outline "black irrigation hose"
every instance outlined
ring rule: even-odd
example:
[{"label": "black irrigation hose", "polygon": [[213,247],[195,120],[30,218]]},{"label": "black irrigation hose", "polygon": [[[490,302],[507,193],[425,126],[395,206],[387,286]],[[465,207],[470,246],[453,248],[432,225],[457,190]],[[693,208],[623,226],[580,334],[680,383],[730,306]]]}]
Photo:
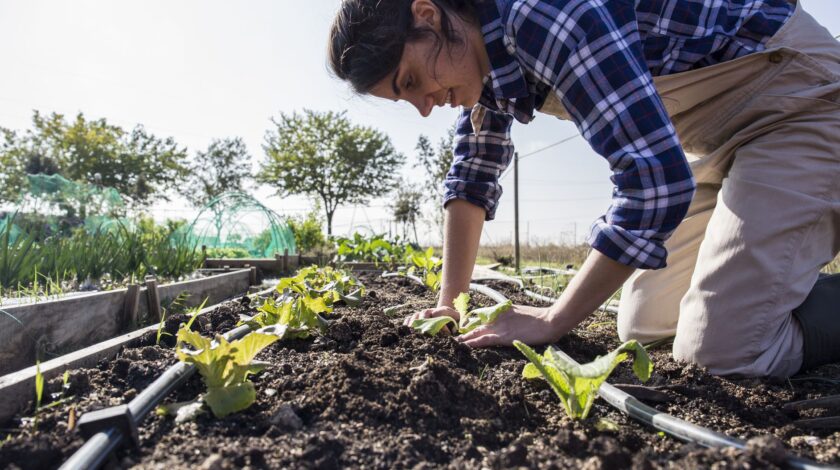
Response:
[{"label": "black irrigation hose", "polygon": [[[195,365],[179,362],[169,368],[151,384],[127,404],[128,416],[132,421],[131,425],[136,428],[151,411],[172,391],[184,383],[187,379],[193,375],[196,369]],[[119,426],[114,425],[94,434],[59,468],[63,470],[90,469],[96,469],[104,465],[110,455],[127,437]],[[225,340],[232,341],[244,336],[251,330],[246,324],[224,334]],[[203,309],[202,313],[217,309],[219,304]],[[274,287],[254,294],[263,295],[272,292]]]},{"label": "black irrigation hose", "polygon": [[[691,443],[695,443],[705,447],[733,447],[743,451],[746,447],[746,441],[736,438],[702,427],[660,411],[643,403],[629,394],[604,381],[598,391],[598,395],[624,414],[666,433],[680,440]],[[791,455],[786,455],[786,462],[789,467],[802,470],[839,468],[834,466],[825,465]],[[507,300],[505,296],[489,287],[471,283],[470,288],[490,297],[495,301],[502,302]],[[577,362],[561,350],[556,350],[559,354],[577,365]],[[413,281],[423,285],[422,279],[412,276],[405,276]],[[383,275],[383,277],[395,277],[395,275]]]}]

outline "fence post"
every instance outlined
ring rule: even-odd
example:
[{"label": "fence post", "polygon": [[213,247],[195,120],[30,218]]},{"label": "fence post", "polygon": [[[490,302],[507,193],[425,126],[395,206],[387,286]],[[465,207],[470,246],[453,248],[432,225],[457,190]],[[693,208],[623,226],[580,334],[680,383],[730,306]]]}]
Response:
[{"label": "fence post", "polygon": [[145,281],[147,292],[148,307],[150,317],[156,321],[160,321],[162,316],[162,312],[158,290],[157,282],[155,276],[146,276]]},{"label": "fence post", "polygon": [[120,325],[124,330],[133,329],[138,325],[138,320],[137,315],[139,306],[140,290],[140,285],[136,284],[130,284],[127,288],[124,304],[123,317]]},{"label": "fence post", "polygon": [[275,268],[274,268],[280,276],[284,275],[285,274],[284,265],[283,259],[279,253],[275,253],[274,257],[275,259]]},{"label": "fence post", "polygon": [[289,264],[289,252],[288,248],[284,248],[283,261],[283,273],[285,274],[290,273]]},{"label": "fence post", "polygon": [[249,274],[249,285],[254,286],[258,285],[258,277],[257,268],[258,267],[253,266],[249,267],[249,269],[250,273]]}]

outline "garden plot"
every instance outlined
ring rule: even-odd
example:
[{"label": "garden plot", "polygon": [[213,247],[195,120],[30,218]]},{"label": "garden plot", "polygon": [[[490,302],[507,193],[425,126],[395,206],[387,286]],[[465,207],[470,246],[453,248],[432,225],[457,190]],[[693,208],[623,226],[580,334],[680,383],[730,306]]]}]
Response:
[{"label": "garden plot", "polygon": [[[676,364],[665,348],[650,351],[656,367],[645,391],[647,402],[661,410],[744,440],[769,434],[777,438],[752,440],[748,451],[704,449],[682,443],[631,420],[597,399],[587,420],[572,421],[566,416],[560,402],[543,380],[527,381],[520,376],[527,360],[513,348],[472,350],[447,337],[422,335],[402,325],[402,316],[385,316],[384,308],[408,302],[420,309],[434,305],[433,293],[404,279],[362,275],[368,294],[358,307],[337,306],[324,333],[308,339],[283,339],[267,347],[257,358],[272,365],[252,378],[257,390],[257,401],[249,408],[220,420],[207,411],[192,421],[177,425],[171,417],[152,414],[140,426],[140,447],[119,449],[115,457],[120,466],[143,468],[225,468],[254,467],[337,468],[341,467],[400,468],[419,465],[464,468],[528,466],[534,468],[692,468],[727,462],[732,467],[771,468],[782,463],[783,449],[825,463],[840,464],[840,434],[826,430],[805,430],[792,424],[799,416],[781,409],[788,402],[840,393],[837,366],[823,368],[804,381],[735,380],[712,377],[695,367]],[[156,334],[151,332],[114,360],[100,363],[97,368],[72,371],[62,393],[62,379],[50,381],[45,396],[63,401],[32,416],[33,412],[1,425],[0,463],[7,468],[55,468],[84,443],[70,422],[87,411],[125,403],[176,361],[173,338],[165,336],[160,346],[155,346]],[[579,361],[587,361],[618,346],[613,315],[598,313],[557,345]],[[198,317],[193,326],[206,336],[233,329],[242,314],[255,314],[253,307],[243,304]],[[167,402],[190,401],[206,389],[197,374],[168,398]],[[628,362],[620,365],[609,381],[638,386]],[[497,287],[517,303],[533,302],[502,284]],[[169,318],[166,331],[174,335],[185,316]],[[476,293],[473,303],[488,306],[495,303]]]}]

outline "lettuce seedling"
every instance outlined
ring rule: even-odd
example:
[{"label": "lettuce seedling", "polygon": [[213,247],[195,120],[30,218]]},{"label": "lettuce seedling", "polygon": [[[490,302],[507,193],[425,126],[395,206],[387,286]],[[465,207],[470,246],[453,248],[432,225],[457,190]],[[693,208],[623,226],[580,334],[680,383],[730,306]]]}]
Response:
[{"label": "lettuce seedling", "polygon": [[334,302],[342,301],[351,306],[357,305],[364,294],[364,287],[354,278],[341,271],[328,267],[320,268],[315,265],[302,269],[293,277],[281,279],[276,287],[277,291],[284,294],[289,293],[300,296],[323,297],[325,302],[331,306]]},{"label": "lettuce seedling", "polygon": [[407,257],[406,261],[414,264],[406,270],[408,274],[417,274],[423,281],[426,287],[435,292],[439,290],[442,277],[441,271],[442,267],[442,259],[433,256],[434,251],[433,248],[428,248],[425,252],[421,251],[412,251]]},{"label": "lettuce seedling", "polygon": [[[473,330],[479,326],[493,323],[498,317],[502,313],[508,310],[513,306],[510,300],[493,306],[469,310],[470,295],[467,293],[462,293],[453,301],[453,306],[460,315],[460,321],[457,325],[459,334],[463,334]],[[446,316],[431,318],[417,319],[412,322],[412,327],[425,334],[434,335],[438,334],[444,326],[451,324],[456,325],[456,321],[453,318]]]},{"label": "lettuce seedling", "polygon": [[510,300],[493,306],[480,308],[472,310],[468,310],[470,299],[469,293],[461,293],[454,301],[453,306],[460,313],[459,333],[463,334],[473,330],[479,326],[490,324],[496,320],[498,316],[512,307],[512,303]]},{"label": "lettuce seedling", "polygon": [[549,345],[542,356],[521,341],[514,341],[514,345],[532,362],[523,368],[523,377],[530,379],[541,377],[546,380],[562,402],[567,413],[572,419],[582,419],[587,417],[601,384],[605,381],[617,365],[626,359],[628,353],[634,353],[633,370],[636,376],[644,382],[648,380],[653,370],[653,365],[645,349],[634,339],[623,344],[607,355],[598,357],[592,362],[580,365],[574,362]]},{"label": "lettuce seedling", "polygon": [[[286,326],[267,327],[248,334],[244,338],[230,342],[220,335],[212,340],[190,330],[184,325],[178,330],[176,351],[179,359],[184,362],[194,364],[203,378],[208,390],[202,399],[217,417],[221,418],[238,411],[248,408],[257,398],[253,383],[248,380],[248,375],[260,372],[268,364],[252,360],[261,350],[283,337],[286,331]],[[194,349],[181,348],[182,344],[190,344]]]},{"label": "lettuce seedling", "polygon": [[332,312],[332,308],[323,297],[310,297],[307,293],[299,297],[284,297],[279,300],[267,300],[258,310],[259,312],[255,316],[240,323],[248,324],[252,329],[256,329],[276,325],[281,325],[288,327],[287,337],[304,338],[308,337],[311,331],[326,326],[327,320],[320,314]]}]

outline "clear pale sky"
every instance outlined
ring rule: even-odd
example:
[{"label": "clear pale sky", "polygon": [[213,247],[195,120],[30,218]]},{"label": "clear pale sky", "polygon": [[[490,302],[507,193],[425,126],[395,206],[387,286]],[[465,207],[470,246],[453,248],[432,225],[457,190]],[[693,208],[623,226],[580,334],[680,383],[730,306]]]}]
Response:
[{"label": "clear pale sky", "polygon": [[[377,128],[390,135],[397,149],[414,161],[414,147],[420,132],[436,141],[456,119],[456,110],[438,108],[425,120],[409,105],[356,97],[328,74],[324,54],[328,29],[338,0],[251,0],[247,1],[169,0],[120,1],[116,0],[0,0],[0,61],[4,69],[0,77],[0,126],[15,129],[29,128],[33,109],[72,116],[81,111],[90,119],[103,117],[128,129],[139,123],[160,136],[171,136],[194,153],[215,138],[243,136],[253,156],[254,168],[264,157],[261,145],[272,116],[305,108],[324,110],[347,110],[352,121]],[[520,167],[521,236],[540,242],[582,240],[591,222],[607,208],[612,187],[606,163],[580,137],[522,160]],[[530,126],[514,125],[513,141],[522,155],[578,133],[573,124],[540,114]],[[355,226],[370,226],[376,230],[387,230],[387,200],[377,200],[365,206],[340,207],[334,222],[335,232],[342,235]],[[513,226],[513,184],[509,175],[496,220],[485,225],[484,243],[510,240]],[[835,35],[840,34],[840,0],[801,0],[805,8]],[[311,206],[305,198],[279,199],[263,188],[255,191],[262,201],[283,215],[304,212]],[[191,218],[194,214],[183,201],[154,205],[154,216]],[[408,166],[405,175],[420,176]]]}]

